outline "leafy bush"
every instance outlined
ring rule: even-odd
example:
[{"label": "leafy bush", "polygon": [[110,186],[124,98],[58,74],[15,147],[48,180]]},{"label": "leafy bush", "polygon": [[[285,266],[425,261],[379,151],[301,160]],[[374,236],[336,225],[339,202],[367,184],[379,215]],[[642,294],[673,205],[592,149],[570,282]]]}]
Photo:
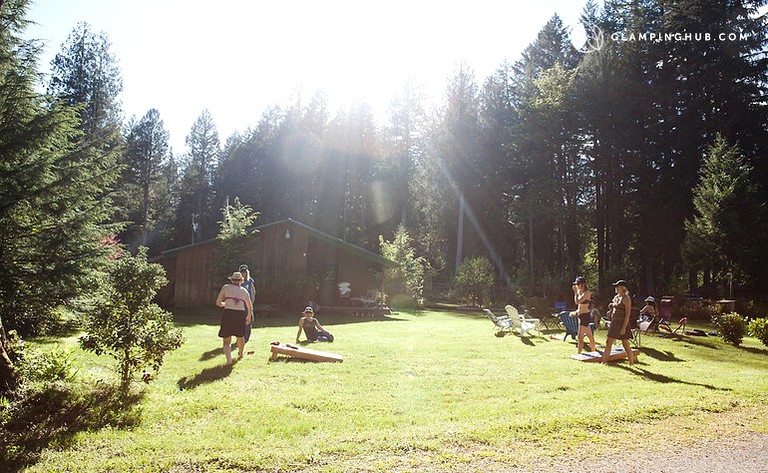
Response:
[{"label": "leafy bush", "polygon": [[494,270],[490,261],[484,257],[466,259],[462,263],[461,268],[455,278],[455,287],[458,296],[474,305],[488,304],[490,297],[490,290],[494,283]]},{"label": "leafy bush", "polygon": [[416,303],[420,303],[423,298],[425,272],[428,266],[425,258],[417,255],[412,245],[411,238],[403,225],[399,225],[396,231],[392,242],[386,241],[380,234],[379,239],[381,255],[397,264],[396,268],[387,268],[385,271],[388,284],[388,292],[392,294],[410,294]]},{"label": "leafy bush", "polygon": [[742,343],[743,338],[747,330],[747,325],[744,319],[738,313],[732,312],[733,313],[724,314],[717,316],[713,316],[712,320],[719,332],[721,337],[728,343],[738,346]]},{"label": "leafy bush", "polygon": [[74,349],[56,345],[47,349],[40,349],[29,347],[25,349],[24,355],[17,366],[20,377],[26,382],[36,383],[37,382],[66,381],[72,380],[76,373],[74,366],[73,357]]},{"label": "leafy bush", "polygon": [[97,354],[107,353],[117,360],[121,381],[121,391],[127,396],[134,373],[144,371],[143,380],[151,379],[146,369],[158,371],[166,353],[180,347],[183,341],[181,330],[174,327],[172,315],[152,302],[158,290],[167,283],[164,270],[161,265],[147,262],[147,248],[141,248],[136,256],[125,255],[116,260],[102,294],[94,309],[88,313],[85,323],[86,334],[80,338],[82,348]]},{"label": "leafy bush", "polygon": [[768,346],[768,318],[756,318],[750,322],[748,328],[750,334],[759,340],[765,345]]}]

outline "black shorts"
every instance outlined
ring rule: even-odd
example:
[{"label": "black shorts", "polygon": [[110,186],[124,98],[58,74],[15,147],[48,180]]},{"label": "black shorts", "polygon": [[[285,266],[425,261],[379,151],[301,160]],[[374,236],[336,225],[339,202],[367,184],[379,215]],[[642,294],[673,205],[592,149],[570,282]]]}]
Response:
[{"label": "black shorts", "polygon": [[589,327],[589,324],[593,322],[592,318],[591,313],[587,312],[589,313],[583,313],[578,315],[579,319],[580,325],[581,326]]},{"label": "black shorts", "polygon": [[242,310],[224,309],[221,316],[220,327],[218,335],[220,338],[233,336],[240,337],[244,337],[245,333],[245,323],[247,312]]}]

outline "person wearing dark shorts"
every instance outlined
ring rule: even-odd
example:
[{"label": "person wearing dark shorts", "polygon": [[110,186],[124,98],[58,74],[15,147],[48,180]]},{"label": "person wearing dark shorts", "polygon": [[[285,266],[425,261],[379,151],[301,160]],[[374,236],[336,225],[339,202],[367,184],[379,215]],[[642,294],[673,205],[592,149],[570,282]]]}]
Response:
[{"label": "person wearing dark shorts", "polygon": [[631,350],[629,342],[631,335],[630,321],[631,311],[631,297],[627,289],[627,282],[624,280],[620,280],[614,283],[616,294],[609,306],[611,313],[611,323],[608,332],[605,349],[602,361],[604,363],[608,361],[612,346],[615,340],[620,340],[627,356],[630,366],[636,362],[636,356]]},{"label": "person wearing dark shorts", "polygon": [[572,288],[574,295],[574,302],[576,303],[579,322],[577,353],[581,353],[583,349],[584,344],[583,340],[585,336],[589,339],[590,347],[592,352],[596,351],[596,346],[592,329],[590,325],[592,318],[590,307],[591,301],[591,294],[586,283],[586,279],[582,276],[578,276],[573,283]]},{"label": "person wearing dark shorts", "polygon": [[232,365],[231,346],[231,340],[233,336],[237,338],[238,354],[239,358],[243,357],[245,328],[251,321],[251,315],[253,311],[251,301],[247,290],[241,286],[244,279],[242,273],[236,272],[229,277],[230,283],[223,286],[218,295],[216,301],[216,306],[224,309],[221,316],[218,336],[223,339],[223,349],[226,359],[226,365]]}]

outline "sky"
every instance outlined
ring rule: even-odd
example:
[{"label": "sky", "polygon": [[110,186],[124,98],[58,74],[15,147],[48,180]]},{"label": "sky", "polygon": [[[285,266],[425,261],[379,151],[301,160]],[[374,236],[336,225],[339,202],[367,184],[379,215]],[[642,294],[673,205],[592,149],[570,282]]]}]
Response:
[{"label": "sky", "polygon": [[230,135],[256,125],[268,106],[287,106],[299,92],[305,98],[320,90],[327,94],[331,112],[347,107],[356,100],[368,101],[377,116],[384,116],[389,104],[409,80],[422,86],[434,104],[443,97],[447,81],[462,62],[472,69],[479,85],[506,59],[514,62],[554,13],[579,37],[584,35],[578,20],[586,0],[539,0],[534,2],[487,0],[441,2],[430,0],[220,0],[216,2],[192,0],[33,0],[26,18],[36,23],[28,28],[25,36],[43,41],[44,47],[39,66],[42,73],[50,72],[50,63],[79,21],[88,22],[93,32],[106,32],[111,42],[111,52],[116,56],[125,88],[119,97],[125,116],[140,118],[151,108],[157,108],[168,132],[175,155],[186,152],[185,138],[204,109],[210,110],[223,144]]}]

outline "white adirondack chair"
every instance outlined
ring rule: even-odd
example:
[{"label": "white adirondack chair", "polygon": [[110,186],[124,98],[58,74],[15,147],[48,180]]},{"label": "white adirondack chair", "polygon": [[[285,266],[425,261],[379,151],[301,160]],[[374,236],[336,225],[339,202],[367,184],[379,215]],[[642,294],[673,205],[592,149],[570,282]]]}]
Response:
[{"label": "white adirondack chair", "polygon": [[531,330],[538,330],[541,323],[540,319],[536,318],[527,318],[522,314],[512,305],[506,305],[505,310],[513,323],[520,331],[521,336]]}]

